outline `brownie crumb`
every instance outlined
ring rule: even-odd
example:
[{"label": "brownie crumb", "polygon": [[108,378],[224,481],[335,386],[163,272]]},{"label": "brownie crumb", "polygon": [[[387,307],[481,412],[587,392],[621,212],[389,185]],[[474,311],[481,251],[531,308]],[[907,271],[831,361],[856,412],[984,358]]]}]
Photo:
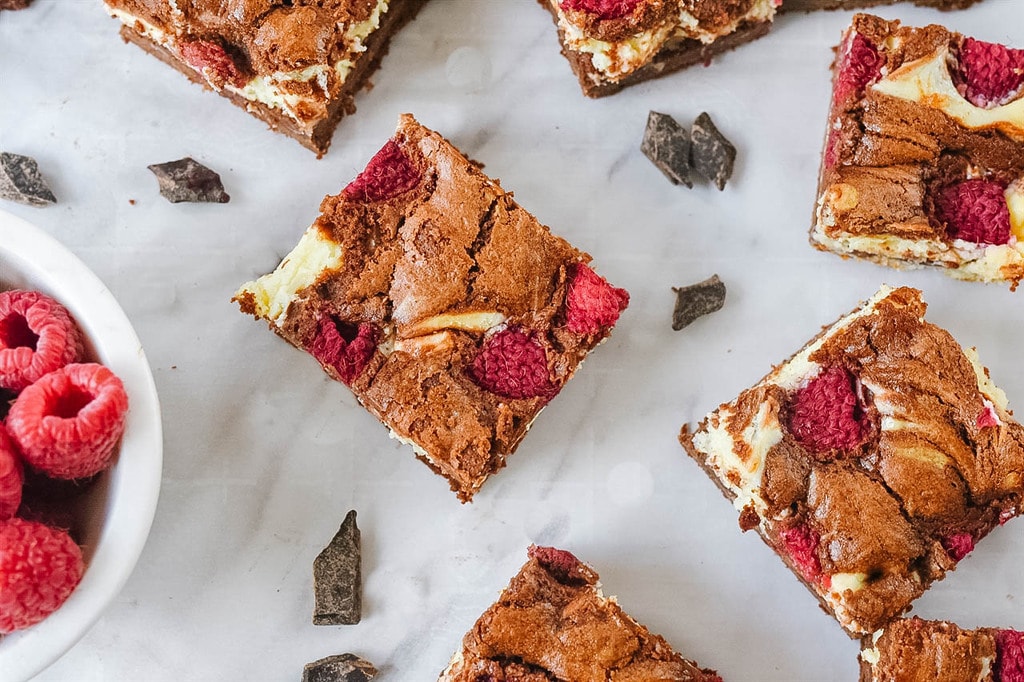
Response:
[{"label": "brownie crumb", "polygon": [[56,203],[56,198],[43,178],[38,168],[36,160],[30,157],[4,152],[0,156],[0,198],[36,207],[41,207]]},{"label": "brownie crumb", "polygon": [[691,144],[690,133],[669,115],[650,110],[640,149],[662,173],[675,185],[683,184],[692,189],[693,184],[690,175],[690,150]]},{"label": "brownie crumb", "polygon": [[677,296],[672,318],[672,328],[677,331],[682,329],[690,324],[700,317],[715,312],[723,307],[726,296],[726,287],[716,274],[701,282],[692,285],[681,287],[672,287]]},{"label": "brownie crumb", "polygon": [[350,510],[337,533],[326,548],[315,558],[313,568],[315,603],[313,621],[315,625],[355,624],[361,620],[361,556],[360,533],[356,523],[356,510]]},{"label": "brownie crumb", "polygon": [[302,682],[367,682],[377,675],[378,671],[371,663],[351,653],[346,653],[326,657],[305,665],[303,671]]},{"label": "brownie crumb", "polygon": [[225,192],[219,174],[197,162],[189,156],[180,160],[147,166],[158,178],[160,194],[172,203],[187,202],[204,202],[227,203],[231,197]]},{"label": "brownie crumb", "polygon": [[717,188],[721,191],[732,174],[737,150],[728,139],[724,137],[716,127],[708,114],[704,111],[692,124],[690,136],[690,162],[693,169],[701,175],[713,181]]}]

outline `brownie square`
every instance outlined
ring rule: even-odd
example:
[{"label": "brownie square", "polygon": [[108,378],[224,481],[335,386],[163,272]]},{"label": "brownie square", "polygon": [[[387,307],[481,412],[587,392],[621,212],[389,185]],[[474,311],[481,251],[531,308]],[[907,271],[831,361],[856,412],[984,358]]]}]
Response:
[{"label": "brownie square", "polygon": [[416,15],[425,0],[338,0],[328,3],[298,3],[291,0],[181,0],[158,2],[149,0],[104,0],[109,13],[123,23],[120,35],[188,76],[192,81],[212,89],[268,124],[272,129],[287,134],[322,157],[341,118],[355,111],[354,99],[385,56],[391,36]]},{"label": "brownie square", "polygon": [[751,388],[709,414],[693,431],[684,425],[679,440],[737,508],[741,529],[754,529],[851,635],[870,634],[907,610],[933,581],[941,579],[993,528],[1020,514],[1024,480],[1024,430],[1011,416],[1004,393],[993,384],[973,349],[962,349],[946,331],[924,320],[925,305],[916,289],[883,287],[877,294],[831,326]]},{"label": "brownie square", "polygon": [[623,611],[614,598],[605,598],[599,589],[598,574],[567,551],[546,547],[530,546],[528,560],[491,607],[479,619],[464,637],[462,649],[455,654],[437,682],[554,682],[564,680],[575,682],[649,682],[653,681],[722,682],[714,670],[703,669],[676,653],[663,638],[650,632]]},{"label": "brownie square", "polygon": [[989,628],[963,629],[949,621],[931,621],[915,618],[894,620],[884,628],[862,639],[860,658],[860,682],[1012,682],[1024,674],[1024,633],[1008,629]]},{"label": "brownie square", "polygon": [[698,64],[707,64],[712,57],[767,33],[780,0],[604,0],[537,0],[550,12],[557,27],[561,50],[579,81],[585,96],[600,97],[616,93],[624,87]]},{"label": "brownie square", "polygon": [[1024,274],[1024,51],[967,38],[937,25],[915,28],[863,14],[855,16],[841,43],[833,70],[833,93],[819,183],[817,208],[810,236],[813,246],[845,256],[854,256],[895,267],[937,266],[949,276],[966,280],[1010,283],[1014,289]]},{"label": "brownie square", "polygon": [[629,298],[624,290],[612,287],[589,267],[590,257],[554,235],[451,144],[407,115],[401,116],[397,130],[360,175],[339,194],[323,199],[320,216],[274,272],[242,286],[235,296],[243,311],[268,321],[272,329],[294,345],[311,353],[330,376],[347,384],[361,403],[435,471],[446,477],[462,501],[469,501],[488,476],[503,466],[537,416],[575,372],[586,355],[608,335]]}]

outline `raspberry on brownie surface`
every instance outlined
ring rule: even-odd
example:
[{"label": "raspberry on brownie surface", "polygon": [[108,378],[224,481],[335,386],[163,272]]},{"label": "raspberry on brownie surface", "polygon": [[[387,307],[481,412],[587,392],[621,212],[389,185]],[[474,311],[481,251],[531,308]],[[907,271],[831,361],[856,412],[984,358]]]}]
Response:
[{"label": "raspberry on brownie surface", "polygon": [[860,682],[1021,682],[1024,678],[1024,633],[1009,629],[990,628],[962,629],[952,622],[925,620],[915,617],[895,620],[882,629],[862,638],[860,658]]},{"label": "raspberry on brownie surface", "polygon": [[497,600],[477,621],[463,639],[462,649],[455,653],[447,669],[440,675],[439,682],[557,682],[604,682],[612,679],[623,682],[675,681],[682,682],[722,682],[714,670],[703,669],[676,653],[663,638],[652,633],[624,612],[614,599],[602,596],[596,572],[569,552],[549,547],[530,546],[528,560]]},{"label": "raspberry on brownie surface", "polygon": [[320,216],[275,271],[241,287],[234,297],[243,311],[268,321],[272,329],[295,346],[312,354],[330,376],[348,385],[361,403],[436,472],[446,477],[462,501],[469,501],[488,476],[503,466],[544,406],[554,397],[591,350],[606,337],[629,300],[626,292],[609,284],[589,267],[590,257],[554,235],[441,136],[403,114],[395,134],[340,194],[323,199]]},{"label": "raspberry on brownie surface", "polygon": [[216,91],[267,123],[271,128],[292,137],[321,156],[328,148],[339,119],[355,111],[354,98],[380,64],[392,35],[415,16],[425,0],[333,0],[329,2],[294,2],[290,0],[104,0],[109,13],[122,22],[121,35],[197,82]]},{"label": "raspberry on brownie surface", "polygon": [[833,94],[819,181],[817,210],[809,238],[816,248],[896,267],[936,266],[957,279],[1010,283],[1014,289],[1024,276],[1024,51],[968,38],[936,25],[916,29],[868,15],[856,15],[840,44],[833,70]]},{"label": "raspberry on brownie surface", "polygon": [[850,634],[870,634],[907,610],[932,582],[942,578],[994,527],[1021,513],[1021,496],[1024,491],[1024,429],[1011,416],[1004,393],[994,385],[972,349],[962,349],[946,331],[924,320],[925,305],[916,289],[883,287],[874,297],[830,327],[734,401],[721,405],[694,429],[684,426],[679,438],[686,450],[734,504],[742,530],[755,529]]},{"label": "raspberry on brownie surface", "polygon": [[714,56],[767,33],[781,0],[537,0],[553,14],[563,51],[586,96],[599,97],[614,94],[624,87],[690,66],[707,63]]}]

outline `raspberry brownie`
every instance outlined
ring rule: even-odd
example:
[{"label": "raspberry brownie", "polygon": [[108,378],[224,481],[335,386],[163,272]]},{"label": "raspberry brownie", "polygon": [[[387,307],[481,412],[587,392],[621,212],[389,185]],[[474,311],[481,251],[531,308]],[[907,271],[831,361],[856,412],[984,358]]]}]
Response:
[{"label": "raspberry brownie", "polygon": [[938,266],[948,275],[964,280],[1008,282],[1014,289],[1024,274],[1024,51],[967,38],[936,25],[916,29],[864,14],[855,16],[841,43],[834,69],[833,93],[819,183],[819,198],[810,240],[815,247],[845,256],[856,256],[894,267]]},{"label": "raspberry brownie", "polygon": [[448,667],[440,676],[439,682],[493,682],[511,680],[526,682],[603,682],[614,679],[618,682],[676,681],[681,682],[721,682],[721,678],[712,670],[703,669],[676,653],[662,637],[651,633],[622,610],[614,599],[604,597],[599,589],[598,574],[567,551],[546,547],[530,546],[528,560],[497,600],[478,620],[464,638],[462,649],[454,655]]},{"label": "raspberry brownie", "polygon": [[440,135],[421,126],[408,114],[401,116],[396,133],[339,195],[324,198],[319,217],[275,271],[243,286],[235,296],[243,311],[268,321],[272,329],[294,345],[311,353],[332,377],[348,385],[361,403],[436,472],[446,477],[462,501],[469,501],[487,477],[503,466],[538,414],[572,376],[588,353],[608,335],[629,298],[624,290],[612,287],[589,267],[590,257],[554,235]]},{"label": "raspberry brownie", "polygon": [[1011,416],[1004,393],[993,384],[973,349],[962,349],[947,332],[923,319],[926,306],[916,289],[883,287],[877,294],[831,326],[751,388],[710,414],[692,431],[685,425],[679,438],[687,451],[718,485],[738,511],[741,530],[754,529],[851,635],[870,634],[907,610],[933,581],[943,578],[990,530],[1020,513],[1024,481],[1024,429]]},{"label": "raspberry brownie", "polygon": [[577,77],[586,96],[599,97],[614,94],[624,87],[697,64],[708,63],[712,57],[766,34],[781,0],[537,0],[550,11],[556,24],[563,53]]},{"label": "raspberry brownie", "polygon": [[1024,633],[1008,629],[984,628],[965,630],[950,622],[942,621],[928,621],[916,618],[894,620],[883,629],[863,638],[860,659],[860,682],[1018,682],[1024,678]]},{"label": "raspberry brownie", "polygon": [[185,74],[195,82],[215,90],[277,130],[293,138],[322,156],[340,119],[355,111],[354,97],[381,63],[392,35],[413,18],[425,0],[333,0],[329,2],[295,2],[291,0],[104,0],[110,14],[123,22],[120,35]]},{"label": "raspberry brownie", "polygon": [[[785,0],[780,10],[789,11],[831,10],[844,9],[848,10],[895,4],[905,0]],[[919,6],[932,7],[942,10],[953,10],[967,8],[981,0],[908,0]]]}]

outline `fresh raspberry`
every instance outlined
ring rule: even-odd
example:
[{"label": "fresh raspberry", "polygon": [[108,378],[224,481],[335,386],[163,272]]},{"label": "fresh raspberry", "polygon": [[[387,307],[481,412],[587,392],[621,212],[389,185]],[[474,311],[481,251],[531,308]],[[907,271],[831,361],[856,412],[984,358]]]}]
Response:
[{"label": "fresh raspberry", "polygon": [[564,583],[572,582],[580,579],[579,573],[582,563],[570,552],[552,547],[546,547],[531,545],[528,549],[528,556],[536,561],[558,580]]},{"label": "fresh raspberry", "polygon": [[1007,244],[1011,235],[1011,229],[1009,209],[1005,196],[1003,186],[997,182],[979,179],[973,179],[949,185],[939,190],[935,203],[936,215],[939,221],[945,224],[950,238],[985,244]]},{"label": "fresh raspberry", "polygon": [[180,51],[183,59],[194,68],[208,77],[215,85],[220,86],[229,83],[237,87],[243,87],[246,83],[247,79],[233,59],[220,44],[210,41],[199,40],[182,44]]},{"label": "fresh raspberry", "polygon": [[584,263],[577,263],[569,286],[566,301],[566,325],[569,330],[581,334],[597,334],[615,324],[621,311],[627,307],[630,295],[624,289],[612,287],[607,281],[595,273]]},{"label": "fresh raspberry", "polygon": [[379,335],[377,328],[373,325],[368,323],[355,324],[338,320],[328,313],[319,319],[315,338],[310,346],[310,353],[323,365],[335,369],[344,383],[349,386],[363,371],[376,351]]},{"label": "fresh raspberry", "polygon": [[65,307],[51,297],[36,291],[10,290],[0,293],[0,389],[5,388],[17,393],[44,375],[79,359],[83,354],[83,335]]},{"label": "fresh raspberry", "polygon": [[838,106],[846,102],[848,98],[863,91],[871,83],[879,78],[885,61],[875,45],[858,33],[854,33],[843,42],[839,58],[839,64],[833,87],[833,103]]},{"label": "fresh raspberry", "polygon": [[421,173],[409,157],[393,138],[374,155],[365,168],[343,191],[343,195],[346,199],[363,202],[375,202],[390,199],[415,188],[421,180]]},{"label": "fresh raspberry", "polygon": [[0,633],[6,634],[32,625],[44,619],[64,602],[80,581],[84,568],[81,551],[67,533],[36,522],[13,518],[0,523]]},{"label": "fresh raspberry", "polygon": [[995,635],[997,655],[994,669],[996,682],[1024,682],[1024,633],[1008,629],[999,631]]},{"label": "fresh raspberry", "polygon": [[0,422],[0,522],[13,517],[21,503],[24,478],[22,467],[15,445],[8,435],[2,422]]},{"label": "fresh raspberry", "polygon": [[37,470],[55,478],[76,479],[96,474],[108,465],[125,427],[128,399],[121,380],[105,367],[96,363],[70,364],[45,376],[23,391],[12,407],[7,420],[8,430],[21,451],[24,461]]},{"label": "fresh raspberry", "polygon": [[959,53],[959,67],[954,76],[959,93],[977,107],[991,108],[1005,104],[1016,98],[1024,85],[1024,50],[1014,49],[1002,45],[966,38],[961,46]]},{"label": "fresh raspberry", "polygon": [[630,15],[642,0],[561,0],[560,7],[566,11],[582,11],[595,15],[603,20],[615,19]]},{"label": "fresh raspberry", "polygon": [[975,549],[975,542],[973,536],[969,533],[957,533],[941,539],[941,543],[946,552],[953,560],[958,562]]},{"label": "fresh raspberry", "polygon": [[525,332],[518,328],[510,327],[497,332],[485,340],[472,365],[470,375],[479,386],[500,396],[511,398],[553,397],[558,390],[552,383],[549,376],[545,350],[533,337],[532,333]]},{"label": "fresh raspberry", "polygon": [[789,429],[797,441],[818,453],[823,453],[832,450],[850,450],[861,444],[868,430],[867,418],[856,394],[854,377],[841,366],[833,366],[822,372],[794,395],[790,406]]},{"label": "fresh raspberry", "polygon": [[820,579],[822,572],[820,561],[817,555],[817,549],[820,542],[820,536],[817,531],[805,524],[801,524],[781,530],[779,535],[784,545],[784,549],[792,559],[802,577],[809,582],[815,582]]}]

